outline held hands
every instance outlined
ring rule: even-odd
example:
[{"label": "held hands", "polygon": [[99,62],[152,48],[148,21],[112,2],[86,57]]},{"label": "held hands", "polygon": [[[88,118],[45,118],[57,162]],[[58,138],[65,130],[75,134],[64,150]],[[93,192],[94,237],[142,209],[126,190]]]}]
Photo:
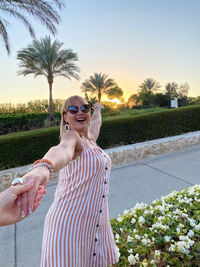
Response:
[{"label": "held hands", "polygon": [[[34,183],[35,182],[31,181],[27,184],[19,185],[9,187],[9,188],[1,193],[0,194],[0,226],[15,223],[21,220],[22,220],[21,213],[21,194],[28,192],[34,187]],[[36,195],[34,203],[34,207],[33,210],[34,210],[38,207],[43,196],[46,192],[46,191],[43,186],[39,186]]]},{"label": "held hands", "polygon": [[29,181],[34,181],[34,184],[32,188],[27,192],[25,192],[21,195],[19,199],[21,211],[21,216],[22,218],[32,213],[35,209],[35,202],[37,199],[38,190],[40,190],[41,186],[40,188],[41,185],[44,190],[44,186],[46,186],[50,177],[50,174],[48,169],[44,166],[40,166],[32,170],[22,177],[24,184],[27,184],[31,182]]}]

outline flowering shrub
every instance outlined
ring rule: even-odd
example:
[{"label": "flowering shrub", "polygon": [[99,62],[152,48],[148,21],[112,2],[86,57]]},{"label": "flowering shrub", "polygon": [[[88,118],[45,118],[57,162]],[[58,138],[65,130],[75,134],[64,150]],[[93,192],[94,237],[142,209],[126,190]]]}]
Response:
[{"label": "flowering shrub", "polygon": [[200,266],[200,185],[196,185],[178,192],[174,191],[167,196],[161,198],[161,200],[154,200],[150,206],[143,203],[137,204],[133,209],[124,211],[123,215],[117,218],[111,219],[111,223],[113,230],[116,245],[119,252],[119,262],[115,266],[138,266],[145,267],[150,266],[154,267],[159,266],[195,267]]}]

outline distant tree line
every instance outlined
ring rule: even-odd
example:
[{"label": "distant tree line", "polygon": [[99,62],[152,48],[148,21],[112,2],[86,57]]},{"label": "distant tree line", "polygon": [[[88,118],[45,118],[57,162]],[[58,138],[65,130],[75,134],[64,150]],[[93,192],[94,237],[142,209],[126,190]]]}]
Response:
[{"label": "distant tree line", "polygon": [[161,86],[160,83],[155,80],[151,78],[147,78],[139,87],[138,92],[139,93],[131,95],[128,100],[128,104],[133,106],[134,105],[145,105],[150,106],[169,107],[170,105],[170,100],[177,98],[179,106],[185,106],[193,103],[194,104],[196,100],[193,98],[188,97],[188,95],[190,88],[189,84],[186,82],[182,84],[179,85],[175,82],[170,82],[166,84],[164,90],[161,90]]}]

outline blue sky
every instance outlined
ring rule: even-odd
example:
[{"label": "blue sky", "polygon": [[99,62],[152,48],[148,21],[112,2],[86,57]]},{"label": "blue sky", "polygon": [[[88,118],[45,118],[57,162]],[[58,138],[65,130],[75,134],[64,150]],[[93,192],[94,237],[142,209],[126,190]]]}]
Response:
[{"label": "blue sky", "polygon": [[[83,81],[95,72],[103,72],[113,78],[124,91],[125,99],[137,91],[138,86],[147,78],[153,78],[160,82],[163,88],[167,82],[175,81],[179,84],[188,82],[190,86],[190,96],[200,95],[200,15],[200,0],[100,0],[68,0],[62,14],[62,22],[58,29],[57,40],[64,42],[63,48],[70,48],[79,54],[78,66],[81,68],[80,81],[70,80],[60,77],[55,79],[53,90],[53,97],[63,99],[73,94],[81,94],[80,86]],[[9,58],[1,42],[0,49],[0,63],[1,97],[0,102],[22,103],[31,100],[48,98],[48,84],[44,77],[34,78],[30,75],[26,77],[17,76],[18,64],[16,58],[16,51],[24,47],[32,41],[31,37],[22,24],[9,17],[10,25],[8,29],[12,51]],[[38,38],[49,35],[48,31],[40,24],[32,20]]]}]

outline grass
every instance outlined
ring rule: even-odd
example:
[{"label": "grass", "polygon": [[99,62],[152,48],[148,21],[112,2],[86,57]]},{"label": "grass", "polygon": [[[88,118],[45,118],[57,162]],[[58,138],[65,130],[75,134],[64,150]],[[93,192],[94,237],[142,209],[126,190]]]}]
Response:
[{"label": "grass", "polygon": [[107,121],[115,119],[121,119],[133,117],[138,117],[150,114],[152,113],[166,111],[166,109],[164,108],[159,108],[160,107],[156,108],[140,109],[136,109],[121,111],[116,110],[114,111],[109,113],[109,112],[102,113],[102,117],[103,121]]}]

